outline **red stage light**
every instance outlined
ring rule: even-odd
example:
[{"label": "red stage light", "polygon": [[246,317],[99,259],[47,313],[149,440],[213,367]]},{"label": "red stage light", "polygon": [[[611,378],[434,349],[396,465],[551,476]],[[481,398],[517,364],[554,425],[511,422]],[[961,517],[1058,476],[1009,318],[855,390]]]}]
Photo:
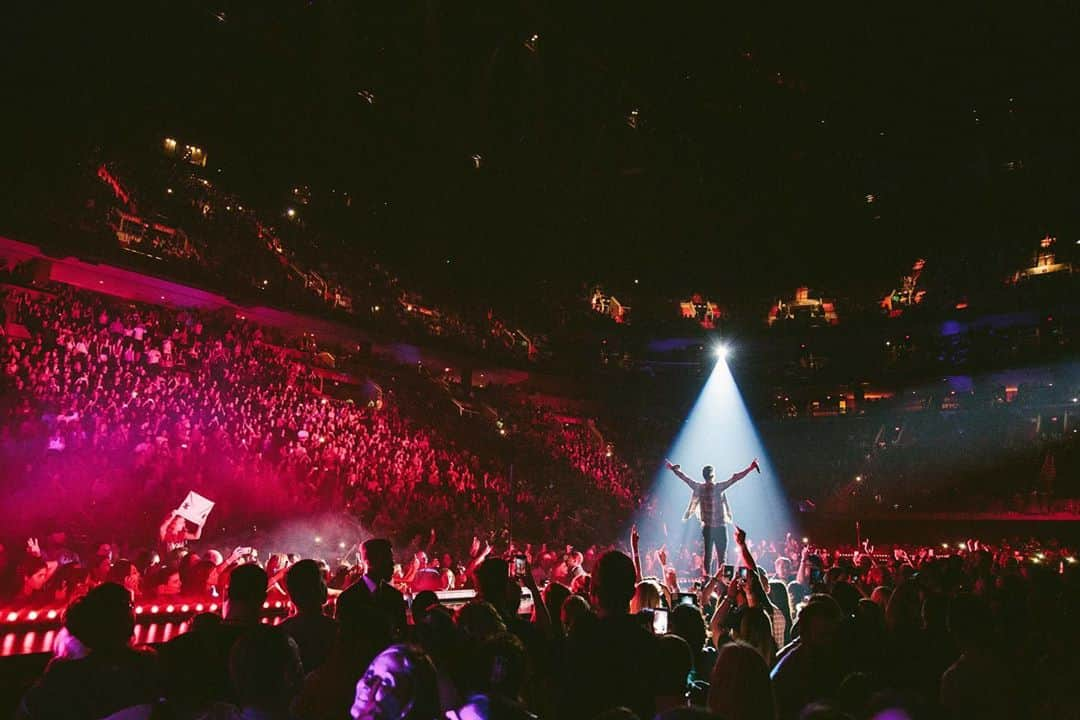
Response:
[{"label": "red stage light", "polygon": [[7,621],[10,622],[15,622],[18,618],[18,613],[16,612],[10,612],[7,616]]},{"label": "red stage light", "polygon": [[47,614],[47,618],[51,620],[57,618],[58,614],[56,610],[50,610]]},{"label": "red stage light", "polygon": [[203,612],[204,607],[203,604],[199,603],[195,605],[195,608],[196,612]]},{"label": "red stage light", "polygon": [[156,614],[159,612],[159,608],[157,605],[153,605],[150,609],[150,613],[152,614]]},{"label": "red stage light", "polygon": [[27,618],[29,621],[33,621],[37,619],[38,615],[38,611],[29,611],[27,614]]}]

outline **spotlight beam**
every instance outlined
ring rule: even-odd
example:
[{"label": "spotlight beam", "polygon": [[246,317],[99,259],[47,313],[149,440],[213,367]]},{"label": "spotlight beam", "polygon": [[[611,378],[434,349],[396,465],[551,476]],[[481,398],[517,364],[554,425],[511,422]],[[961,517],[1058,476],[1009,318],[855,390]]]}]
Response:
[{"label": "spotlight beam", "polygon": [[[751,474],[726,492],[736,524],[746,530],[751,540],[782,539],[792,526],[788,505],[765,448],[742,398],[727,362],[717,361],[695,404],[666,455],[694,479],[701,480],[701,468],[712,464],[716,469],[716,478],[720,483],[758,457],[761,474]],[[695,552],[700,553],[702,543],[699,523],[695,518],[682,523],[682,517],[689,500],[689,490],[660,463],[651,491],[658,508],[666,542],[672,547],[682,541]],[[733,543],[729,527],[728,560],[733,557]],[[646,524],[645,519],[639,519],[639,528]]]}]

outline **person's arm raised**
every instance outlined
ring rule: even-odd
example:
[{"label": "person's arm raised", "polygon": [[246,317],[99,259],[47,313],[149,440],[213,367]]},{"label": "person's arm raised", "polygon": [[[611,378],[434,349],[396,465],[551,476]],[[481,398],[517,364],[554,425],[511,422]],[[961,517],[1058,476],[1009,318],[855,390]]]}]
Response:
[{"label": "person's arm raised", "polygon": [[175,513],[170,513],[165,519],[160,526],[159,531],[159,537],[162,542],[164,542],[167,535],[168,528],[171,523],[176,516]]},{"label": "person's arm raised", "polygon": [[521,579],[526,589],[528,589],[532,597],[533,605],[533,620],[536,625],[544,634],[550,638],[553,628],[550,617],[549,611],[545,603],[540,589],[534,578],[530,561],[526,560],[525,571],[524,575]]},{"label": "person's arm raised", "polygon": [[743,563],[752,573],[756,571],[756,563],[751,553],[746,541],[746,531],[736,525],[734,534],[734,538],[739,551]]},{"label": "person's arm raised", "polygon": [[748,591],[763,599],[765,603],[772,604],[768,599],[767,589],[758,574],[756,563],[746,541],[746,534],[744,530],[736,526],[734,535],[736,543],[739,549],[743,564],[748,568],[748,572],[749,584]]},{"label": "person's arm raised", "polygon": [[487,542],[484,543],[483,549],[479,549],[480,545],[478,540],[474,538],[473,548],[476,548],[476,553],[472,558],[466,570],[466,575],[471,578],[474,570],[485,560],[492,550],[492,546]]},{"label": "person's arm raised", "polygon": [[631,555],[635,570],[635,576],[636,582],[640,582],[642,579],[641,559],[639,549],[639,535],[635,523],[631,530]]},{"label": "person's arm raised", "polygon": [[708,581],[704,587],[700,590],[699,597],[699,607],[705,607],[717,589],[723,586],[723,581],[722,576],[723,570],[722,566]]},{"label": "person's arm raised", "polygon": [[718,649],[720,648],[719,638],[721,634],[720,629],[724,624],[732,606],[735,604],[739,588],[739,583],[737,579],[733,579],[728,584],[725,593],[718,603],[714,613],[710,622],[710,632],[712,639],[713,646]]},{"label": "person's arm raised", "polygon": [[675,475],[692,489],[696,488],[699,483],[698,483],[681,471],[681,466],[673,463],[669,460],[665,460],[666,467],[674,473]]},{"label": "person's arm raised", "polygon": [[804,585],[808,584],[809,576],[809,565],[808,561],[809,551],[809,545],[804,545],[802,548],[800,558],[800,562],[796,577],[796,581],[800,584]]},{"label": "person's arm raised", "polygon": [[752,472],[757,471],[760,475],[760,467],[756,458],[748,467],[741,471],[735,473],[726,481],[719,484],[721,491],[727,490],[729,488]]}]

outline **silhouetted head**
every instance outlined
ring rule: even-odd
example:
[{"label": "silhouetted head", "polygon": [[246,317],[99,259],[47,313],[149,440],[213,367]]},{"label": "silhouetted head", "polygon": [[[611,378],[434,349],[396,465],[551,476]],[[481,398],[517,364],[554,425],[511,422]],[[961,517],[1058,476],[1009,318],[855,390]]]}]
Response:
[{"label": "silhouetted head", "polygon": [[256,564],[244,564],[233,570],[229,578],[227,593],[227,598],[230,604],[229,616],[234,616],[238,613],[244,613],[258,616],[261,612],[262,606],[266,599],[268,579],[265,571]]},{"label": "silhouetted head", "polygon": [[127,646],[132,635],[134,624],[130,592],[120,585],[107,582],[89,591],[86,596],[70,606],[66,615],[65,624],[69,631],[85,646],[96,652],[113,650]]},{"label": "silhouetted head", "polygon": [[361,547],[362,559],[368,576],[377,581],[389,582],[393,576],[394,566],[391,542],[382,538],[373,538],[364,542]]},{"label": "silhouetted head", "polygon": [[612,550],[602,555],[597,564],[592,583],[592,595],[597,606],[605,613],[628,613],[629,604],[634,594],[636,575],[632,560],[625,554],[616,550]]},{"label": "silhouetted head", "polygon": [[317,562],[311,559],[305,559],[291,566],[285,574],[285,586],[291,600],[300,611],[311,612],[318,612],[325,603],[328,596],[328,590],[323,578],[322,570]]}]

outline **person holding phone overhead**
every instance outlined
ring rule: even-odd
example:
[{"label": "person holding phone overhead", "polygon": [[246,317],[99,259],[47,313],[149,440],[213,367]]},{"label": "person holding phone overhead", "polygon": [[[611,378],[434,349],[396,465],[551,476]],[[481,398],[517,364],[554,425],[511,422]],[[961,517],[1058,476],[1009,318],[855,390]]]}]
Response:
[{"label": "person holding phone overhead", "polygon": [[716,482],[714,466],[706,465],[702,472],[704,482],[697,482],[681,471],[681,466],[666,459],[666,466],[692,490],[691,498],[683,518],[685,522],[696,512],[701,520],[704,545],[703,571],[706,576],[711,575],[711,564],[713,545],[717,551],[718,564],[722,565],[725,559],[727,544],[727,525],[732,519],[731,511],[724,492],[751,472],[761,470],[756,459],[745,469],[735,473],[726,481]]}]

